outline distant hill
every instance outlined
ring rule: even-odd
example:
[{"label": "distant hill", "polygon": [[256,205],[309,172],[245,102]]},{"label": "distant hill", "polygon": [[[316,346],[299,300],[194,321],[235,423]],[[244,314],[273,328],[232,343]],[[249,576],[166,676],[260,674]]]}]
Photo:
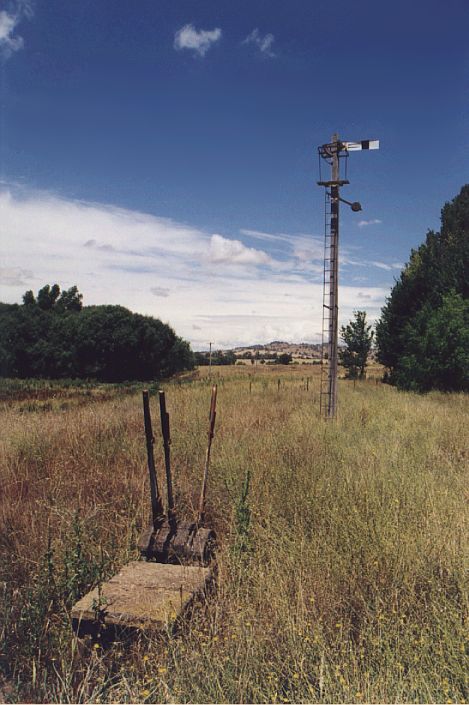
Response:
[{"label": "distant hill", "polygon": [[294,359],[321,359],[321,344],[299,343],[294,343],[282,341],[273,341],[267,344],[259,344],[241,347],[236,347],[230,350],[238,358],[246,357],[252,355],[253,357],[257,353],[264,358],[268,358],[271,353],[272,357],[275,354],[290,353]]}]

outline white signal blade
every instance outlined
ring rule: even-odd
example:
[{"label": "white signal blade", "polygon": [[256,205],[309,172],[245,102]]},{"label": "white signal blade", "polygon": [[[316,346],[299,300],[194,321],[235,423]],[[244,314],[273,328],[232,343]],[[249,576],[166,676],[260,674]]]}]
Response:
[{"label": "white signal blade", "polygon": [[359,142],[344,142],[342,143],[345,150],[349,151],[370,150],[375,149],[379,149],[379,140],[363,140]]}]

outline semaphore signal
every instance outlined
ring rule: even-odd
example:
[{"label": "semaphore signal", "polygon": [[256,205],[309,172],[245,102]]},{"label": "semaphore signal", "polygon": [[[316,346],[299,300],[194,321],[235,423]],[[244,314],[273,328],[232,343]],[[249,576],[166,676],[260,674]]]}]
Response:
[{"label": "semaphore signal", "polygon": [[[351,206],[352,211],[357,212],[361,210],[361,203],[348,201],[340,197],[340,187],[349,184],[348,178],[340,179],[340,159],[345,160],[345,178],[347,174],[347,159],[350,151],[374,150],[379,148],[379,140],[363,140],[356,142],[340,142],[338,135],[334,133],[330,143],[318,147],[320,180],[316,183],[325,188],[325,231],[324,254],[323,297],[321,385],[320,396],[320,412],[327,419],[335,418],[337,414],[338,337],[338,280],[339,214],[339,201]],[[321,180],[321,166],[323,160],[331,167],[331,178],[327,181]]]},{"label": "semaphore signal", "polygon": [[379,149],[379,140],[363,140],[359,142],[343,142],[341,143],[344,150],[348,151],[352,151],[369,150]]}]

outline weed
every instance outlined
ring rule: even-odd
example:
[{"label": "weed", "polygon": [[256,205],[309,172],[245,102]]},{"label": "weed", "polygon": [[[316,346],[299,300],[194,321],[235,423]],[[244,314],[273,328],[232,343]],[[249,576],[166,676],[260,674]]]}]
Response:
[{"label": "weed", "polygon": [[235,538],[234,549],[235,553],[244,553],[250,550],[250,540],[249,535],[251,516],[251,512],[248,503],[248,499],[250,479],[251,475],[249,470],[247,470],[242,487],[241,494],[236,507],[235,522]]},{"label": "weed", "polygon": [[[372,702],[467,702],[468,609],[467,454],[465,439],[469,418],[467,395],[431,393],[424,398],[369,381],[339,382],[340,415],[336,423],[325,426],[316,409],[320,367],[311,367],[309,391],[303,390],[304,369],[262,365],[253,370],[239,366],[215,371],[221,389],[209,480],[207,515],[219,539],[217,593],[199,605],[175,639],[166,634],[145,636],[130,645],[117,644],[104,653],[98,647],[83,658],[69,626],[72,603],[136,555],[135,542],[149,509],[140,394],[91,385],[19,383],[0,409],[0,670],[15,686],[9,699],[46,702],[130,701],[135,702]],[[190,520],[197,503],[205,452],[209,390],[208,369],[195,378],[165,385],[171,420],[175,494],[181,514]],[[48,413],[20,413],[18,406],[51,401]],[[155,452],[159,472],[164,470],[157,437]],[[105,608],[98,596],[96,610]]]}]

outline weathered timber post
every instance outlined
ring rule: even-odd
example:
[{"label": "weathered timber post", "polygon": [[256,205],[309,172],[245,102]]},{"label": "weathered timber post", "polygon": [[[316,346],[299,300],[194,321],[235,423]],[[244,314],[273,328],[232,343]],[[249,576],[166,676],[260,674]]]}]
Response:
[{"label": "weathered timber post", "polygon": [[152,514],[152,524],[156,530],[164,517],[164,510],[162,498],[158,486],[153,452],[154,438],[152,428],[149,400],[149,395],[148,390],[143,390],[142,395],[143,399],[144,419],[145,434],[146,438],[147,461],[150,479],[150,490]]},{"label": "weathered timber post", "polygon": [[204,519],[205,509],[205,502],[209,467],[212,442],[214,435],[216,412],[217,387],[215,384],[212,388],[211,401],[209,419],[208,443],[205,463],[203,480],[199,504],[198,525],[202,523]]},{"label": "weathered timber post", "polygon": [[167,487],[168,513],[168,519],[170,523],[175,523],[175,511],[172,485],[172,481],[170,459],[170,446],[171,442],[170,433],[169,414],[166,410],[165,395],[164,391],[159,390],[159,397],[161,424],[164,452]]}]

